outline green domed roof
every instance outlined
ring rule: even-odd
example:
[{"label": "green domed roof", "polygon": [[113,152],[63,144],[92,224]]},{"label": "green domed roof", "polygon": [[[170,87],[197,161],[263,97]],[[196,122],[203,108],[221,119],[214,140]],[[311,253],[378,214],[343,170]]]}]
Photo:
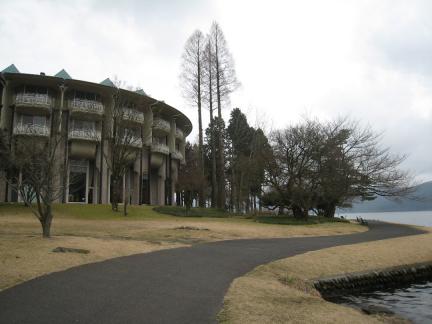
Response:
[{"label": "green domed roof", "polygon": [[142,95],[147,95],[143,89],[137,89],[135,92]]},{"label": "green domed roof", "polygon": [[0,72],[4,73],[20,73],[19,71],[14,64],[12,64],[6,68]]},{"label": "green domed roof", "polygon": [[56,74],[54,76],[59,78],[66,79],[72,79],[70,75],[63,69]]},{"label": "green domed roof", "polygon": [[106,86],[115,87],[114,83],[108,78],[107,78],[101,82],[99,83]]}]

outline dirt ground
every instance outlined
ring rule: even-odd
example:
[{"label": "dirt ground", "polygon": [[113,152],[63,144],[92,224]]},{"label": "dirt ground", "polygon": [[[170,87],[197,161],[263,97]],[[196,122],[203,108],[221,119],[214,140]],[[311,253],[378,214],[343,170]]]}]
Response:
[{"label": "dirt ground", "polygon": [[224,307],[219,316],[221,323],[384,323],[403,323],[407,321],[395,317],[369,316],[351,308],[327,302],[321,298],[319,293],[312,286],[311,279],[331,276],[340,274],[378,269],[394,266],[421,262],[432,261],[432,229],[428,228],[431,233],[420,235],[331,248],[310,252],[270,263],[258,267],[246,275],[235,280],[230,287],[224,301]]},{"label": "dirt ground", "polygon": [[[0,205],[0,290],[41,275],[87,263],[96,262],[116,257],[190,245],[199,243],[230,239],[330,235],[344,234],[365,231],[365,227],[353,224],[339,223],[299,226],[274,225],[260,224],[247,219],[189,218],[156,215],[148,210],[150,217],[135,218],[95,219],[88,219],[62,214],[54,218],[52,228],[52,239],[42,239],[40,225],[35,217],[28,212],[22,212],[22,208],[16,212],[6,209],[2,210]],[[60,246],[91,250],[89,254],[67,253],[53,253],[53,249]]]}]

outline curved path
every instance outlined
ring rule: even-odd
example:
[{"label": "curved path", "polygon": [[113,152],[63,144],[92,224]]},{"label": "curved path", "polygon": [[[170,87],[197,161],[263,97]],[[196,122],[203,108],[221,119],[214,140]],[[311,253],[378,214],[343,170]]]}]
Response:
[{"label": "curved path", "polygon": [[373,222],[367,232],[349,235],[276,239],[236,240],[202,244],[186,248],[173,249],[112,259],[102,262],[84,265],[37,278],[6,290],[0,293],[0,323],[163,323],[216,323],[216,316],[222,306],[223,298],[231,282],[261,264],[313,250],[336,246],[423,233],[419,230],[407,226]]}]

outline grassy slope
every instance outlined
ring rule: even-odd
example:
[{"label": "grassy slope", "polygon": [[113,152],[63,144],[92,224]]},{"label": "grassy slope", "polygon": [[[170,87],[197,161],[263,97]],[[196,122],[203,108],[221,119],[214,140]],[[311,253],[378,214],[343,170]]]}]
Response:
[{"label": "grassy slope", "polygon": [[[351,224],[325,224],[301,226],[283,226],[257,223],[250,219],[238,217],[214,218],[215,211],[205,211],[213,217],[177,217],[158,213],[150,206],[130,206],[128,217],[112,212],[109,205],[99,205],[63,204],[55,205],[51,239],[42,239],[40,225],[29,209],[21,205],[11,204],[0,204],[0,289],[4,288],[46,273],[62,270],[77,265],[135,253],[144,253],[160,249],[171,248],[204,242],[231,239],[280,237],[314,235],[335,235],[365,231],[363,227]],[[92,252],[88,255],[53,253],[51,249],[62,246],[88,249]],[[205,230],[188,230],[192,227]]]},{"label": "grassy slope", "polygon": [[427,234],[331,248],[306,253],[260,266],[244,276],[235,280],[230,287],[224,301],[224,307],[219,316],[221,323],[363,323],[400,322],[396,319],[385,317],[370,317],[350,308],[324,301],[310,283],[310,279],[360,271],[366,271],[394,266],[421,262],[432,261],[432,228],[431,233]]}]

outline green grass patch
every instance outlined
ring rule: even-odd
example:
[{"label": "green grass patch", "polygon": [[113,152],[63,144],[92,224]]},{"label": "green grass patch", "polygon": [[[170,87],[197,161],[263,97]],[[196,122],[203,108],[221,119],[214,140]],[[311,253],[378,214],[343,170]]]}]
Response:
[{"label": "green grass patch", "polygon": [[[113,220],[117,219],[122,220],[128,219],[132,220],[155,219],[160,219],[167,218],[167,216],[154,211],[153,206],[141,205],[142,206],[133,205],[129,205],[127,209],[128,213],[128,216],[123,216],[122,210],[123,206],[119,204],[119,211],[115,212],[111,210],[111,205],[105,204],[106,205],[80,204],[53,204],[53,211],[54,217],[59,217],[83,219],[88,219]],[[20,203],[0,203],[0,216],[13,215],[32,215],[31,209]]]},{"label": "green grass patch", "polygon": [[348,223],[348,220],[335,217],[331,218],[316,216],[311,216],[306,219],[300,219],[290,216],[259,216],[255,218],[256,222],[268,224],[291,225],[310,225],[328,223],[335,223],[339,222],[344,223]]},{"label": "green grass patch", "polygon": [[186,213],[186,209],[184,207],[172,206],[160,206],[153,208],[156,212],[173,216],[184,217],[198,217],[221,218],[225,218],[233,216],[240,216],[237,214],[230,213],[222,209],[208,208],[201,208],[195,207],[190,209],[188,213]]}]

